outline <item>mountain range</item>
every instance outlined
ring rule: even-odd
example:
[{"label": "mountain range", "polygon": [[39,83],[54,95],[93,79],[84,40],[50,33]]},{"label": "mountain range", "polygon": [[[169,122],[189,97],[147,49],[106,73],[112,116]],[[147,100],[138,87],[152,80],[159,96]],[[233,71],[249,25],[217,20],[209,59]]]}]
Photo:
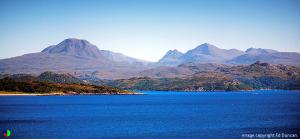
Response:
[{"label": "mountain range", "polygon": [[175,66],[186,63],[206,63],[229,64],[251,64],[257,61],[267,62],[274,64],[285,64],[289,65],[300,66],[300,54],[296,52],[280,52],[275,50],[258,48],[250,48],[245,51],[241,51],[236,49],[221,49],[213,45],[207,43],[203,43],[205,44],[200,45],[195,48],[188,51],[186,53],[182,53],[176,50],[171,50],[167,52],[163,58],[157,62],[161,65]]},{"label": "mountain range", "polygon": [[96,46],[85,40],[73,38],[69,38],[55,45],[49,46],[40,52],[27,54],[19,56],[0,60],[0,74],[15,74],[24,73],[37,75],[47,71],[51,71],[59,73],[69,73],[82,79],[94,77],[105,79],[123,79],[135,77],[151,76],[152,77],[169,77],[178,76],[186,74],[192,74],[197,71],[205,71],[215,69],[218,67],[225,67],[229,65],[251,64],[257,61],[266,62],[273,64],[283,64],[296,66],[300,66],[300,54],[296,52],[281,52],[274,50],[257,48],[250,48],[245,51],[241,51],[236,49],[221,49],[211,44],[205,43],[184,53],[180,52],[177,49],[168,51],[158,62],[150,62],[134,58],[118,53],[106,50],[101,50]]}]

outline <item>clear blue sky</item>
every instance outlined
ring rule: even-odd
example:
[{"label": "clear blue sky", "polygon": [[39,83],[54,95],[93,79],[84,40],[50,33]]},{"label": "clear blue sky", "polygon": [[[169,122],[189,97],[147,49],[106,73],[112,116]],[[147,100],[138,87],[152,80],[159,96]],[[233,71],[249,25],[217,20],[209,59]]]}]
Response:
[{"label": "clear blue sky", "polygon": [[38,52],[50,45],[56,44],[67,38],[76,38],[85,39],[96,45],[101,49],[119,52],[133,57],[152,61],[156,61],[162,57],[168,50],[175,49],[184,52],[206,42],[225,49],[233,48],[244,50],[250,47],[256,47],[274,49],[282,51],[293,51],[300,52],[300,0],[185,0],[85,0],[48,0],[38,0],[34,1],[26,0],[0,0],[0,58],[5,58],[22,55],[28,53]]}]

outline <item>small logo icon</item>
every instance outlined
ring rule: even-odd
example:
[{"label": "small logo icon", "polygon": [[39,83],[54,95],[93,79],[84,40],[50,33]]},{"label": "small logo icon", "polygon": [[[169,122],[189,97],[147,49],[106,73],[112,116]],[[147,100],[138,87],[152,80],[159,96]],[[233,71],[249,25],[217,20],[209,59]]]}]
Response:
[{"label": "small logo icon", "polygon": [[4,133],[3,132],[4,137],[8,138],[11,134],[11,131],[8,129],[6,129]]}]

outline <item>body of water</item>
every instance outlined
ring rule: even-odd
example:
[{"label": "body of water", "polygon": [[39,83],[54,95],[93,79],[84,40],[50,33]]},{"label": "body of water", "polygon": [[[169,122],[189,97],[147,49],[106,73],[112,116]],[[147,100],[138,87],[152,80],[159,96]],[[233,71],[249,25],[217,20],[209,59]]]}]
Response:
[{"label": "body of water", "polygon": [[72,139],[81,138],[178,138],[246,138],[246,135],[251,135],[284,134],[288,135],[295,134],[300,135],[300,91],[262,91],[240,92],[174,92],[152,91],[142,91],[146,95],[93,95],[71,96],[10,96],[0,97],[0,127],[2,130],[7,129],[11,129],[11,138],[33,139],[40,138],[68,138]]}]

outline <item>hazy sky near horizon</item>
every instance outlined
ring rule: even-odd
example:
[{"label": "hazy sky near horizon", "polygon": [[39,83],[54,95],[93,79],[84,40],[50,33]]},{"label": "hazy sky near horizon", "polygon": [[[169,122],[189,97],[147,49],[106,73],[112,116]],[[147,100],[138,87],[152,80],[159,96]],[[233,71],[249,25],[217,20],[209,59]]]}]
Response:
[{"label": "hazy sky near horizon", "polygon": [[282,51],[293,51],[300,52],[300,0],[48,0],[0,0],[0,59],[17,56],[28,53],[38,52],[50,45],[57,44],[67,38],[77,38],[87,40],[93,44],[97,45],[99,49],[120,52],[126,55],[137,58],[152,61],[158,61],[169,49],[176,49],[182,52],[192,49],[203,43],[209,43],[224,49],[236,48],[234,49],[244,50],[250,47],[274,49]]}]

